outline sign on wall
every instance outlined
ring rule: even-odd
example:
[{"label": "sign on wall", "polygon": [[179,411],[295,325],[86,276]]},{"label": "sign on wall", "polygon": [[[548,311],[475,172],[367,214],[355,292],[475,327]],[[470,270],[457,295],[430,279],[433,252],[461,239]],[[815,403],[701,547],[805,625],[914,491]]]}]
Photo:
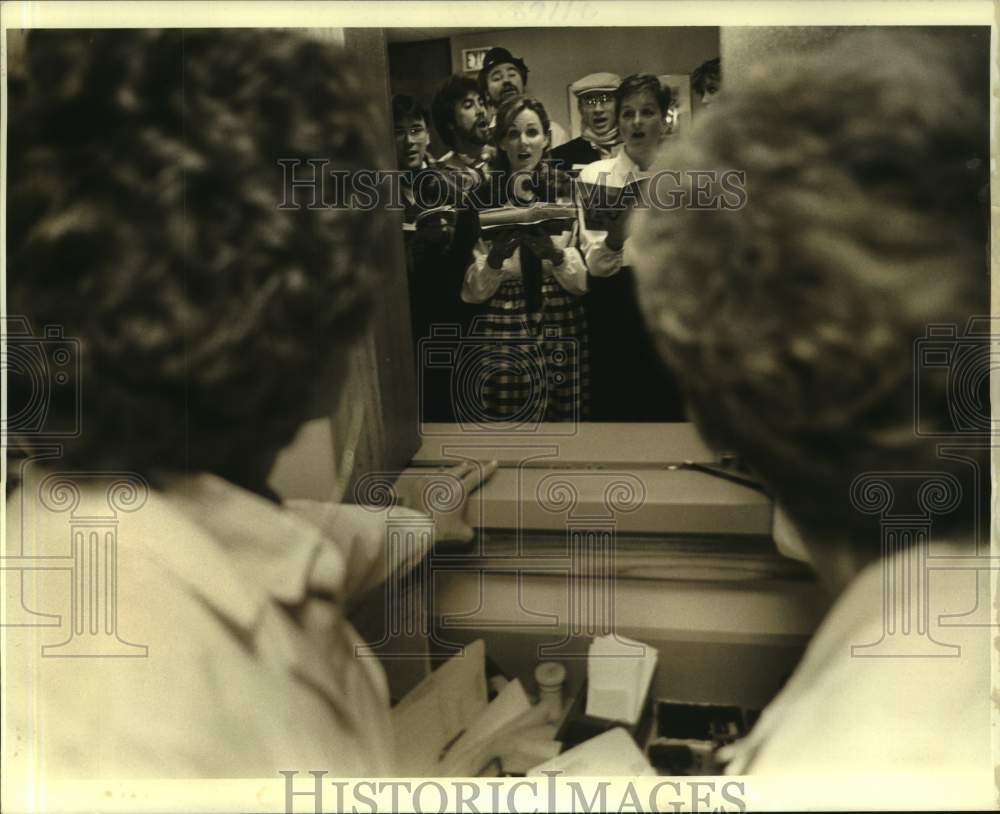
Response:
[{"label": "sign on wall", "polygon": [[465,72],[473,72],[478,73],[482,68],[485,55],[493,46],[485,46],[485,47],[462,49],[462,70]]}]

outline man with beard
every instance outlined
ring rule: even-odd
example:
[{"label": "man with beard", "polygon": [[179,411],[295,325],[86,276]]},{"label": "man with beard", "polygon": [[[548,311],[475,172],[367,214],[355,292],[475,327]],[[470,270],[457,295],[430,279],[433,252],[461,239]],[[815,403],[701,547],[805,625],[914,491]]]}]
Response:
[{"label": "man with beard", "polygon": [[[500,47],[493,47],[486,53],[478,79],[480,90],[484,99],[495,111],[503,100],[512,96],[529,94],[526,89],[528,69],[523,59],[514,56],[507,49]],[[551,148],[564,144],[567,140],[566,132],[558,123],[550,121]],[[494,126],[495,122],[491,120],[490,127]]]},{"label": "man with beard", "polygon": [[457,73],[449,78],[434,97],[431,107],[434,124],[441,138],[452,150],[439,160],[440,166],[460,173],[459,182],[467,191],[477,186],[487,177],[490,161],[495,151],[489,143],[489,122],[486,108],[477,81]]},{"label": "man with beard", "polygon": [[621,143],[616,122],[614,95],[621,83],[621,78],[613,73],[602,72],[590,74],[574,82],[569,88],[576,96],[582,124],[582,135],[554,149],[551,155],[557,167],[566,171],[577,171],[583,167],[596,161],[613,157],[615,148]]}]

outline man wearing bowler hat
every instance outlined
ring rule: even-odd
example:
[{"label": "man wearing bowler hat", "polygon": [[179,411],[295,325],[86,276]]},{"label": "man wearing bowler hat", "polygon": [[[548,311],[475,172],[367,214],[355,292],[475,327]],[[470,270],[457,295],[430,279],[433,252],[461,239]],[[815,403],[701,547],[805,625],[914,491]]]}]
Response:
[{"label": "man wearing bowler hat", "polygon": [[[527,94],[526,88],[528,69],[523,59],[516,57],[504,47],[493,47],[486,53],[478,79],[483,98],[494,109],[494,115],[491,128],[495,126],[495,110],[507,98],[517,95]],[[567,142],[566,132],[557,122],[551,121],[551,146],[554,147]]]},{"label": "man wearing bowler hat", "polygon": [[622,80],[616,73],[598,72],[580,78],[569,87],[576,97],[582,125],[582,134],[553,150],[552,158],[559,168],[568,171],[578,170],[590,163],[612,157],[620,141],[616,121],[614,94]]}]

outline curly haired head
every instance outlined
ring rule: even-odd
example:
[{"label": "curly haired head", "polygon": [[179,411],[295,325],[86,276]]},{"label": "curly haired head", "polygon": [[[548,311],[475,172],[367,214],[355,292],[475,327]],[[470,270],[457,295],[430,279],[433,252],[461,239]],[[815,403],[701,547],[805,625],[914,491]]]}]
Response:
[{"label": "curly haired head", "polygon": [[10,102],[8,258],[9,313],[28,316],[37,331],[54,324],[80,343],[81,436],[66,443],[66,463],[92,468],[119,467],[141,472],[206,470],[237,479],[246,468],[283,447],[307,417],[323,373],[364,328],[372,304],[378,264],[372,254],[386,225],[377,213],[332,208],[280,207],[298,197],[279,159],[326,159],[328,170],[388,166],[381,147],[386,127],[354,65],[326,44],[287,31],[225,30],[33,31],[27,41],[27,80]]},{"label": "curly haired head", "polygon": [[817,537],[845,537],[871,527],[850,509],[849,488],[856,475],[874,471],[956,471],[968,487],[971,467],[938,457],[936,441],[915,433],[915,404],[920,404],[921,418],[949,433],[948,373],[938,368],[915,370],[915,344],[935,322],[954,324],[961,334],[970,315],[988,313],[986,173],[988,159],[985,66],[933,39],[903,33],[847,36],[820,52],[780,57],[749,69],[741,86],[701,118],[691,138],[680,141],[660,161],[672,170],[745,171],[746,205],[739,210],[692,208],[640,213],[633,238],[644,312],[662,353],[680,377],[695,418],[710,442],[739,452],[766,481],[801,529]]},{"label": "curly haired head", "polygon": [[460,103],[471,93],[480,94],[479,84],[476,80],[461,74],[456,74],[449,77],[442,85],[433,98],[431,104],[431,113],[436,131],[444,143],[451,149],[456,149],[455,124],[456,106]]}]

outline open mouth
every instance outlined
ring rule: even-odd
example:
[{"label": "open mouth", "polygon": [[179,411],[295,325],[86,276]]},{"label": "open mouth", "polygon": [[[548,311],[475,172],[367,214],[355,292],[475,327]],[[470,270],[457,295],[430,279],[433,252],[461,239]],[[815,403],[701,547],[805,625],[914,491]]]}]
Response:
[{"label": "open mouth", "polygon": [[593,116],[593,125],[596,127],[603,127],[607,122],[606,117],[602,116]]},{"label": "open mouth", "polygon": [[501,91],[501,97],[514,96],[518,94],[517,88],[512,85],[504,85]]},{"label": "open mouth", "polygon": [[640,132],[635,132],[631,134],[630,138],[633,140],[639,140],[644,139],[646,135],[644,131],[638,131]]},{"label": "open mouth", "polygon": [[519,161],[526,161],[532,159],[532,153],[528,152],[529,153],[517,153],[517,157]]}]

